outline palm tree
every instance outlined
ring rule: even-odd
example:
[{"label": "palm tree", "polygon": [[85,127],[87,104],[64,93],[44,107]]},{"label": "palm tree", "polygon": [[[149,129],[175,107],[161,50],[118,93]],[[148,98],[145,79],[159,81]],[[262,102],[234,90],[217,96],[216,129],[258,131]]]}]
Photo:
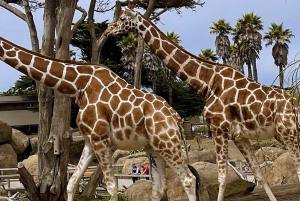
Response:
[{"label": "palm tree", "polygon": [[138,42],[138,40],[135,34],[133,33],[129,33],[128,36],[124,36],[122,37],[122,41],[119,45],[121,48],[122,55],[121,60],[124,68],[128,71],[129,75],[127,81],[131,82],[132,84],[134,78],[133,74],[135,67],[136,50]]},{"label": "palm tree", "polygon": [[284,88],[284,81],[283,83],[284,77],[284,73],[283,68],[287,65],[287,61],[288,49],[289,49],[288,44],[290,42],[289,38],[294,37],[291,30],[289,29],[284,29],[283,27],[283,23],[279,24],[273,23],[272,22],[269,28],[269,32],[265,33],[263,39],[267,41],[266,46],[272,45],[274,41],[274,43],[275,43],[272,49],[272,57],[273,55],[275,65],[279,67],[279,76],[280,88]]},{"label": "palm tree", "polygon": [[210,33],[213,34],[217,34],[216,41],[215,39],[216,52],[219,57],[222,58],[223,62],[223,64],[226,64],[227,59],[230,57],[230,41],[228,35],[233,30],[230,24],[231,23],[226,22],[225,19],[220,19],[216,22],[213,22],[213,26],[210,27]]},{"label": "palm tree", "polygon": [[244,71],[242,62],[239,56],[239,52],[238,45],[234,44],[230,46],[230,58],[228,59],[226,64],[227,64],[235,68],[244,74]]},{"label": "palm tree", "polygon": [[204,59],[209,60],[215,62],[219,59],[217,55],[218,54],[215,54],[211,48],[206,48],[208,49],[201,50],[201,52],[198,56]]},{"label": "palm tree", "polygon": [[[233,39],[239,50],[239,56],[242,62],[246,64],[248,67],[248,77],[252,78],[252,69],[253,67],[253,79],[257,81],[258,79],[256,64],[256,59],[260,58],[259,57],[259,53],[262,48],[261,42],[262,38],[262,35],[258,32],[263,29],[262,20],[261,22],[261,17],[257,16],[252,12],[250,13],[244,14],[242,18],[238,19],[236,24],[235,27],[233,35],[234,35]],[[252,64],[252,68],[251,67]]]}]

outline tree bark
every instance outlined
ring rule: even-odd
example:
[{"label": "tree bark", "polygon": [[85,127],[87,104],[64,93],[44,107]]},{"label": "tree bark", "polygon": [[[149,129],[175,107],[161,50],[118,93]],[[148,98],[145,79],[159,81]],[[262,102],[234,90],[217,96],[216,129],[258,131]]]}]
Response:
[{"label": "tree bark", "polygon": [[40,199],[37,186],[36,186],[32,176],[25,167],[23,163],[18,163],[18,172],[20,175],[20,181],[26,189],[27,193],[26,193],[29,199],[32,200],[36,201],[40,201]]},{"label": "tree bark", "polygon": [[256,63],[256,59],[254,57],[252,60],[253,75],[253,79],[256,81],[258,81],[258,75]]},{"label": "tree bark", "polygon": [[[43,84],[38,84],[37,86],[39,101],[39,108],[40,110],[39,115],[40,123],[39,121],[38,140],[38,165],[40,193],[41,197],[47,198],[49,191],[49,187],[52,183],[52,176],[51,172],[53,168],[53,162],[52,160],[54,156],[53,152],[50,152],[51,146],[48,142],[49,137],[50,133],[52,112],[52,105],[53,103],[52,98],[53,90],[47,87]],[[56,25],[55,15],[56,3],[51,0],[45,0],[44,17],[44,29],[42,39],[42,44],[41,53],[44,55],[53,56],[53,48],[55,32],[55,23]]]},{"label": "tree bark", "polygon": [[248,77],[252,79],[252,72],[251,63],[249,62],[250,63],[246,63],[246,64],[248,68]]},{"label": "tree bark", "polygon": [[[141,71],[142,59],[144,51],[144,40],[142,36],[140,35],[138,35],[138,46],[136,52],[137,52],[136,57],[135,63],[134,78],[134,86],[139,89],[140,87],[141,89]],[[150,0],[146,11],[143,15],[149,18],[152,12],[153,12],[153,8],[154,6],[155,0]]]}]

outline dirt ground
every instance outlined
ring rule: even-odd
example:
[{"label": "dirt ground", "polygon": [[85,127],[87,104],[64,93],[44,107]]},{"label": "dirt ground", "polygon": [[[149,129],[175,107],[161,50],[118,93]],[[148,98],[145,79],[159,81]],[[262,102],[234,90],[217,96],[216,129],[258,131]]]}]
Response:
[{"label": "dirt ground", "polygon": [[[286,185],[275,186],[271,187],[271,189],[277,199],[277,201],[300,201],[300,195],[299,184],[284,184]],[[240,196],[241,195],[230,197],[225,198],[225,201],[268,201],[269,199],[263,188],[255,188],[254,191],[246,195]],[[229,140],[229,158],[232,159],[244,159],[244,158],[238,149],[231,140],[230,142]],[[201,144],[201,148],[212,149],[214,150],[214,145],[212,140],[210,139],[204,139]],[[197,143],[193,140],[189,140],[188,143],[191,143],[191,149],[198,149],[198,147]]]}]

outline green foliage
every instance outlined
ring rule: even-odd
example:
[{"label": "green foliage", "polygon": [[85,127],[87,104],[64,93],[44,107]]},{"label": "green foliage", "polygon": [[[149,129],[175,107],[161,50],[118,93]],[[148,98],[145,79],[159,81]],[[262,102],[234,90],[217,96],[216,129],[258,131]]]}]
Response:
[{"label": "green foliage", "polygon": [[[178,80],[173,83],[173,103],[172,107],[179,113],[182,118],[189,118],[193,116],[199,115],[201,114],[204,107],[205,103],[204,99],[199,96],[190,86],[181,81]],[[168,92],[168,87],[166,87],[167,84],[163,78],[161,78],[157,81],[159,82],[157,88],[157,94],[168,100],[169,90]]]},{"label": "green foliage", "polygon": [[199,54],[199,57],[203,58],[207,60],[214,61],[214,62],[218,60],[219,59],[217,55],[218,54],[215,54],[211,48],[206,48],[208,49],[201,50],[201,54]]},{"label": "green foliage", "polygon": [[34,80],[33,80],[28,76],[21,75],[19,79],[15,82],[15,85],[8,90],[8,91],[0,93],[0,96],[10,96],[27,95],[36,95],[36,89],[35,91],[36,85],[36,84]]},{"label": "green foliage", "polygon": [[[83,22],[79,27],[71,40],[71,45],[80,49],[81,53],[81,57],[80,59],[86,62],[90,62],[91,60],[92,46],[90,34],[87,22]],[[111,37],[109,38],[108,38],[103,47],[101,51],[101,54],[99,63],[114,65],[120,64],[121,53],[121,49],[117,45],[118,42],[119,44],[120,38],[118,37]],[[98,39],[106,29],[108,25],[107,19],[106,21],[99,23],[94,23],[96,36]]]}]

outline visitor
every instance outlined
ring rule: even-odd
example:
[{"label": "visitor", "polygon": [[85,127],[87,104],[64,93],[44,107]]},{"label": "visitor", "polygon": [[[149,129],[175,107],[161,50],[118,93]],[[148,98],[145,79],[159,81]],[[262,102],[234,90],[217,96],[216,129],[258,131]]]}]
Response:
[{"label": "visitor", "polygon": [[[129,174],[135,175],[140,174],[140,170],[139,169],[136,165],[137,164],[132,164],[132,166],[131,170]],[[137,177],[132,177],[133,183],[134,183],[140,178]]]},{"label": "visitor", "polygon": [[[149,171],[150,173],[149,169],[148,165],[147,165],[143,163],[141,164],[142,170],[142,174],[145,175],[149,175]],[[146,177],[146,180],[149,180],[149,177]]]}]

